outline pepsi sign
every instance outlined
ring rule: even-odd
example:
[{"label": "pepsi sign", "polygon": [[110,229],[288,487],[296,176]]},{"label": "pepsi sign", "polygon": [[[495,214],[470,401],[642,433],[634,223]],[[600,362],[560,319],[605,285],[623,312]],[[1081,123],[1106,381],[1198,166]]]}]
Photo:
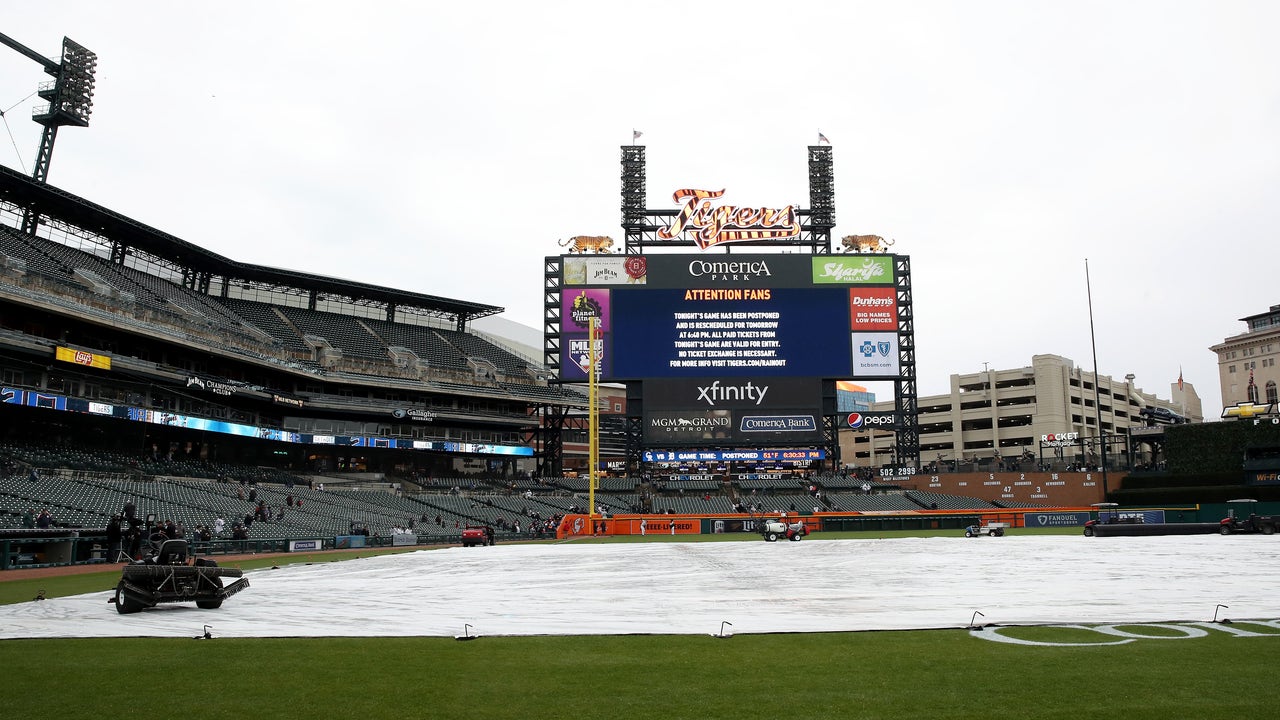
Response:
[{"label": "pepsi sign", "polygon": [[877,428],[893,428],[896,424],[896,418],[894,413],[890,412],[871,412],[863,413],[855,412],[848,415],[846,420],[849,429]]}]

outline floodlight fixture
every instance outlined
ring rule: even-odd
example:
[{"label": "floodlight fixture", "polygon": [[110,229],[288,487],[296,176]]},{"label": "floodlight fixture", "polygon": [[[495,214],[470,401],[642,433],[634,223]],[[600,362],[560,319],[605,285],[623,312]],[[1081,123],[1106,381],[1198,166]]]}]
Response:
[{"label": "floodlight fixture", "polygon": [[[32,174],[32,179],[42,183],[46,181],[58,128],[67,125],[87,127],[92,109],[97,61],[97,54],[64,36],[61,54],[57,61],[46,57],[0,32],[0,43],[9,47],[40,64],[45,73],[56,79],[38,85],[37,94],[48,103],[32,109],[32,119],[45,127]],[[23,233],[34,233],[39,221],[38,217],[28,209],[24,213],[22,229]]]},{"label": "floodlight fixture", "polygon": [[96,54],[64,36],[63,41],[61,60],[57,67],[54,81],[42,83],[38,89],[38,95],[50,104],[33,108],[32,119],[46,127],[72,125],[87,128],[92,109],[97,59]]}]

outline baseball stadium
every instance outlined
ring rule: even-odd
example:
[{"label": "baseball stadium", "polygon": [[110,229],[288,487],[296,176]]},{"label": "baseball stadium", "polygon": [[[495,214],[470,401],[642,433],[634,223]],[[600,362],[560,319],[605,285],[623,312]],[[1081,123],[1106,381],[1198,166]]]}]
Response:
[{"label": "baseball stadium", "polygon": [[[831,143],[807,146],[808,206],[734,206],[731,189],[667,188],[673,204],[650,208],[644,145],[620,146],[621,237],[574,236],[530,272],[529,297],[544,310],[541,348],[481,327],[505,308],[229,258],[47,183],[56,129],[87,125],[96,55],[67,39],[47,90],[41,160],[30,175],[0,165],[0,657],[12,684],[0,701],[4,717],[82,718],[110,712],[222,717],[714,718],[786,713],[824,718],[1231,717],[1265,713],[1275,697],[1272,663],[1280,661],[1280,547],[1275,539],[1280,428],[1273,405],[1218,423],[1191,423],[1109,390],[1104,423],[1097,374],[1063,384],[1074,405],[1099,414],[983,447],[991,465],[922,457],[947,430],[920,421],[911,258],[875,235],[837,236]],[[856,411],[841,410],[848,382],[891,386],[893,399]]]}]

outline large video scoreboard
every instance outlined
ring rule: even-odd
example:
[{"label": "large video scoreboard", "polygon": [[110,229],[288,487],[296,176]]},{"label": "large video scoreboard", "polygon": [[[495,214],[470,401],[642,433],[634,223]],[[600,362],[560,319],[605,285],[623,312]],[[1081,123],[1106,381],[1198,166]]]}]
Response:
[{"label": "large video scoreboard", "polygon": [[802,377],[840,379],[892,379],[898,375],[898,324],[892,255],[780,255],[770,255],[565,257],[561,266],[561,379],[585,382],[590,361],[588,334],[592,317],[601,318],[595,357],[601,381],[667,378],[756,377]]},{"label": "large video scoreboard", "polygon": [[784,446],[821,442],[821,381],[894,379],[899,374],[898,321],[894,258],[890,255],[801,255],[779,254],[673,255],[562,256],[560,286],[560,378],[570,382],[585,382],[592,358],[589,335],[592,319],[600,319],[594,356],[600,381],[642,383],[644,440],[650,446]]}]

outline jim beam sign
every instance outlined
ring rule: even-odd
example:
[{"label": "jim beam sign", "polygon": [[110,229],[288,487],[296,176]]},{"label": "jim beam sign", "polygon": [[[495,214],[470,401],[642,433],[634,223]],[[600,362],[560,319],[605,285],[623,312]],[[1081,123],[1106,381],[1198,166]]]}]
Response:
[{"label": "jim beam sign", "polygon": [[781,208],[753,208],[728,205],[715,205],[710,201],[724,195],[725,190],[679,189],[673,195],[673,200],[682,206],[679,213],[669,225],[656,231],[659,239],[672,240],[686,232],[690,233],[696,245],[701,249],[737,242],[792,239],[800,236],[799,207],[794,204]]}]

